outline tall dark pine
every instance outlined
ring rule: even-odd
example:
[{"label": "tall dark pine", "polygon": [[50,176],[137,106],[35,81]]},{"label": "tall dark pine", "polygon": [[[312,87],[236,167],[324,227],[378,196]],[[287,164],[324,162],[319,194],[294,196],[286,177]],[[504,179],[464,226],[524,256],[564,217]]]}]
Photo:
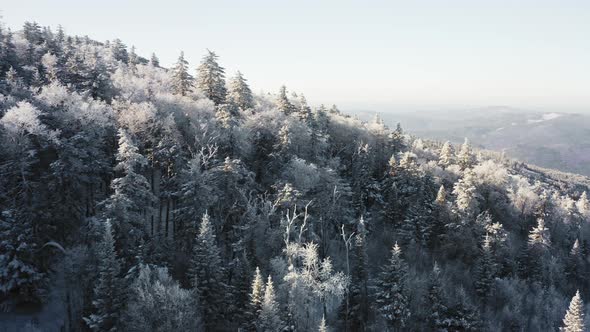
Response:
[{"label": "tall dark pine", "polygon": [[224,270],[221,259],[220,251],[217,246],[216,239],[209,215],[205,214],[202,219],[197,237],[194,246],[189,273],[193,286],[197,291],[201,305],[204,309],[204,321],[206,326],[210,329],[214,329],[221,321],[225,310],[224,305],[224,296],[226,287],[223,281]]},{"label": "tall dark pine", "polygon": [[402,331],[410,319],[409,300],[406,288],[407,266],[401,255],[401,249],[396,242],[391,252],[391,256],[388,262],[383,268],[381,273],[376,281],[376,286],[377,292],[375,296],[375,301],[376,309],[389,326],[395,331]]},{"label": "tall dark pine", "polygon": [[116,256],[115,247],[110,221],[104,222],[104,232],[102,240],[98,248],[98,279],[95,286],[92,304],[94,309],[91,315],[84,319],[89,328],[95,331],[116,331],[120,323],[120,317],[124,302],[123,293],[123,284],[120,278],[120,264]]}]

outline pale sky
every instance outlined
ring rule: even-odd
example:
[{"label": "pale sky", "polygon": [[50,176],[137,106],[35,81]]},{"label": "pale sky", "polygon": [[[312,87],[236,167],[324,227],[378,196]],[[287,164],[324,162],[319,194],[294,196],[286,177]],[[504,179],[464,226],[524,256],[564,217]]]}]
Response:
[{"label": "pale sky", "polygon": [[239,69],[249,81],[254,91],[275,91],[284,83],[289,90],[302,91],[311,103],[338,104],[343,110],[371,110],[382,111],[477,107],[504,105],[528,109],[571,112],[590,111],[590,0],[554,0],[488,0],[445,1],[441,0],[369,1],[272,0],[234,1],[219,0],[201,1],[164,0],[160,1],[3,0],[0,9],[3,22],[12,29],[20,29],[25,20],[36,21],[41,25],[55,27],[60,23],[69,34],[86,35],[101,41],[120,37],[128,46],[135,45],[139,54],[145,56],[155,51],[163,65],[170,66],[183,49],[194,71],[206,48],[216,51],[229,76]]}]

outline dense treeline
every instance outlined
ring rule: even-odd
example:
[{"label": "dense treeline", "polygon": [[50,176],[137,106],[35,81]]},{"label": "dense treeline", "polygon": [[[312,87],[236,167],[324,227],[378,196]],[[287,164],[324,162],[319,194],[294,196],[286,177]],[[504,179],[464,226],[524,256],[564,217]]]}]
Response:
[{"label": "dense treeline", "polygon": [[467,141],[461,146],[421,140],[404,133],[400,126],[391,130],[378,117],[367,123],[341,113],[337,107],[309,107],[304,96],[281,87],[277,94],[254,95],[241,72],[228,78],[215,53],[209,50],[194,71],[181,53],[174,68],[162,68],[155,54],[146,60],[118,40],[103,43],[26,23],[21,31],[0,30],[0,301],[7,312],[35,304],[64,307],[61,323],[65,331],[198,331],[387,331],[519,331],[584,330],[584,299],[590,298],[590,204],[582,185],[530,176],[522,167],[486,151],[474,151]]}]

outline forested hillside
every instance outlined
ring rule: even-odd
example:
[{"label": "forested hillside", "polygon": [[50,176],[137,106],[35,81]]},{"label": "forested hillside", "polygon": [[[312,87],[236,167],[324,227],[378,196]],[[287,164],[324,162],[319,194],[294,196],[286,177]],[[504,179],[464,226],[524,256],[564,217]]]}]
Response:
[{"label": "forested hillside", "polygon": [[[101,42],[26,22],[21,31],[0,30],[0,299],[0,325],[9,330],[44,331],[476,331],[584,331],[584,300],[590,299],[590,208],[585,181],[568,181],[470,146],[423,140],[404,133],[401,127],[390,129],[377,117],[367,123],[341,113],[336,106],[308,105],[303,94],[277,87],[277,93],[253,94],[244,74],[224,72],[221,59],[203,44],[204,55],[200,64],[189,64],[181,53],[174,68],[162,68],[155,53],[145,58],[119,40]],[[49,309],[59,312],[51,322],[42,318]]]}]

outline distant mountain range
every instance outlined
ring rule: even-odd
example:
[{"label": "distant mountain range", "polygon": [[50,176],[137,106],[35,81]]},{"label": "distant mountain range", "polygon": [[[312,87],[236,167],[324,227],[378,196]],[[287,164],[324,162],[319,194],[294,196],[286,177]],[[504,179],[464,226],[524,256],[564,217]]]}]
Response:
[{"label": "distant mountain range", "polygon": [[[507,156],[541,166],[590,176],[590,114],[556,113],[546,113],[501,106],[493,106],[479,109],[412,113],[378,113],[390,127],[400,122],[405,130],[420,137],[451,141],[460,144],[466,136],[475,145],[487,149],[505,152]],[[358,112],[360,118],[370,120],[377,112]]]}]

